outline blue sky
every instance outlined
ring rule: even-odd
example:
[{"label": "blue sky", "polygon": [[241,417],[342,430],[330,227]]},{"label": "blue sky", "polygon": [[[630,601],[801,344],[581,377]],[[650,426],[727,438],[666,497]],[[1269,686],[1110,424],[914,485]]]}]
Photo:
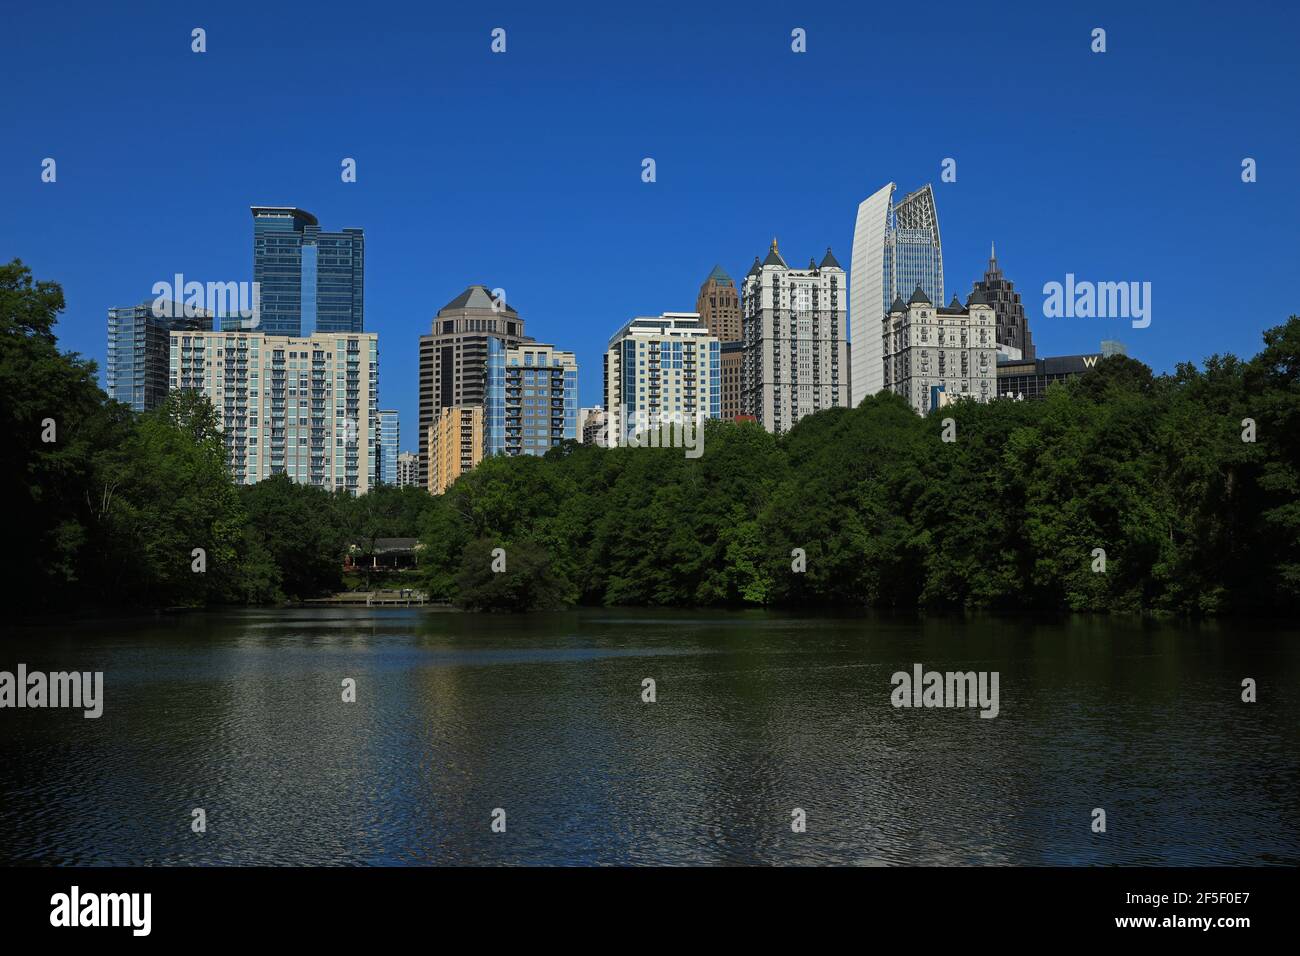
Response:
[{"label": "blue sky", "polygon": [[[363,227],[367,238],[367,330],[380,333],[382,406],[401,410],[404,447],[416,447],[417,343],[436,310],[473,282],[503,287],[535,337],[578,352],[583,405],[600,402],[600,358],[608,336],[633,315],[693,309],[697,288],[717,261],[739,279],[775,234],[791,266],[832,247],[847,269],[856,204],[890,179],[904,191],[934,182],[944,246],[947,295],[968,293],[996,239],[1001,267],[1023,293],[1040,356],[1094,351],[1101,337],[1118,337],[1159,372],[1215,352],[1255,353],[1262,330],[1300,311],[1300,58],[1294,53],[1300,18],[1291,4],[929,4],[880,6],[863,4],[364,4],[322,0],[316,3],[9,4],[0,38],[0,69],[10,106],[0,141],[0,252],[63,284],[69,306],[58,328],[63,345],[103,362],[107,308],[146,300],[153,284],[179,272],[202,281],[252,280],[251,204],[295,204],[318,215],[323,228]],[[1043,318],[1043,285],[1070,272],[1083,280],[1152,282],[1152,326],[1138,330],[1124,320]],[[507,54],[489,52],[492,28],[507,29]],[[191,53],[190,29],[206,28],[208,52]],[[58,182],[40,182],[42,158],[58,160]],[[358,160],[358,182],[340,181],[342,158]],[[1242,158],[1257,159],[1258,183],[1241,182]],[[1107,53],[1090,52],[1090,31],[1107,29]],[[808,53],[790,52],[793,28],[807,30]],[[943,158],[957,159],[957,182],[939,182]],[[658,182],[641,182],[642,158],[656,159]]]}]

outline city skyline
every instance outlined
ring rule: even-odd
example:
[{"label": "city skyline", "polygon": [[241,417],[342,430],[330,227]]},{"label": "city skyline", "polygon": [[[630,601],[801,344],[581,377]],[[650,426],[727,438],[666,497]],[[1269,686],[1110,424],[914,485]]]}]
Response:
[{"label": "city skyline", "polygon": [[[1023,299],[1039,356],[1087,353],[1103,338],[1119,338],[1158,372],[1214,352],[1253,353],[1259,331],[1297,310],[1290,275],[1299,252],[1300,195],[1283,170],[1298,143],[1293,124],[1277,123],[1277,92],[1296,89],[1289,45],[1295,12],[1258,10],[1240,23],[1116,8],[1077,18],[1020,6],[995,20],[940,4],[932,35],[935,44],[1014,46],[1018,71],[976,70],[959,85],[946,76],[880,81],[859,70],[864,23],[829,12],[756,12],[738,5],[709,10],[678,30],[668,17],[633,26],[608,13],[553,26],[543,12],[518,7],[493,14],[510,33],[508,53],[491,55],[488,32],[498,24],[464,12],[409,11],[409,29],[379,46],[366,38],[367,10],[295,23],[287,10],[204,13],[208,52],[190,52],[190,21],[169,13],[122,22],[109,11],[88,9],[56,39],[35,28],[35,12],[16,10],[14,27],[0,43],[17,98],[46,116],[41,134],[0,157],[3,234],[37,274],[61,276],[69,305],[57,330],[64,345],[106,365],[105,310],[142,301],[153,282],[181,273],[201,281],[251,281],[247,209],[276,201],[309,210],[330,227],[366,230],[366,327],[386,342],[380,401],[406,421],[406,451],[418,421],[416,339],[441,305],[471,282],[504,287],[529,319],[529,335],[576,351],[582,406],[600,403],[599,365],[608,333],[632,316],[687,310],[714,264],[736,277],[773,233],[790,249],[851,249],[855,205],[886,181],[911,189],[931,182],[942,218],[946,292],[964,292],[983,275],[990,242]],[[1155,288],[1155,322],[1139,332],[1120,319],[1043,319],[1041,288],[1070,274],[1100,280],[1149,280]],[[340,98],[260,87],[255,62],[274,62],[274,37],[289,31],[322,59],[348,56],[374,65]],[[122,129],[165,118],[168,138],[210,141],[217,127],[275,149],[191,151],[154,159],[98,147]],[[843,119],[775,143],[762,132],[761,117],[812,98]],[[435,42],[444,60],[425,123],[395,123],[424,51]],[[88,91],[49,66],[54,50],[99,71],[103,83]],[[1233,107],[1212,112],[1211,127],[1188,141],[1183,104],[1192,100]],[[700,109],[692,90],[714,88],[726,106],[726,137],[715,136],[716,111]],[[112,53],[126,36],[152,51],[150,63],[121,63]],[[905,43],[907,24],[871,24],[875,43]],[[596,281],[600,295],[576,296],[567,261]],[[1088,34],[1096,24],[1108,29],[1109,51],[1093,55]],[[1210,71],[1174,52],[1214,49]],[[848,124],[866,95],[874,113],[871,124]],[[807,29],[808,53],[790,51],[790,29]],[[551,110],[547,90],[585,89]],[[1241,162],[1258,160],[1259,182],[1242,183]],[[44,157],[59,161],[56,183],[39,178]],[[357,182],[341,181],[340,163],[355,158]],[[645,157],[656,159],[656,182],[641,182]],[[956,182],[941,179],[946,158],[956,160]],[[997,123],[963,122],[993,108]],[[114,243],[94,243],[110,222]],[[173,82],[153,81],[160,66]]]}]

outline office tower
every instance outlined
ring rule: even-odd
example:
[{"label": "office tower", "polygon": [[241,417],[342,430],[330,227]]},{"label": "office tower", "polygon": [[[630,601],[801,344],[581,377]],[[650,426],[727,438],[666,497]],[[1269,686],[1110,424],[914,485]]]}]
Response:
[{"label": "office tower", "polygon": [[740,403],[741,413],[753,416],[766,430],[777,433],[788,431],[803,415],[848,403],[848,361],[845,343],[846,294],[845,274],[828,247],[820,265],[810,259],[807,269],[789,269],[774,239],[763,263],[756,259],[743,284],[744,347]]},{"label": "office tower", "polygon": [[638,431],[665,423],[701,423],[703,419],[721,417],[721,390],[720,341],[710,333],[697,313],[666,313],[656,317],[637,317],[627,322],[609,341],[604,363],[608,444],[623,444]]},{"label": "office tower", "polygon": [[483,458],[485,446],[483,406],[445,406],[440,409],[437,421],[430,427],[426,442],[429,449],[429,475],[426,489],[430,494],[441,495],[461,475],[473,469]]},{"label": "office tower", "polygon": [[1101,353],[1103,357],[1108,357],[1117,355],[1128,356],[1127,348],[1124,343],[1118,340],[1101,340]]},{"label": "office tower", "polygon": [[[164,401],[169,388],[170,331],[203,331],[212,329],[212,318],[206,310],[196,317],[185,317],[185,307],[180,303],[163,303],[168,308],[154,309],[154,300],[136,306],[109,308],[108,313],[108,337],[105,373],[105,390],[112,399],[130,406],[137,412],[152,410]],[[159,317],[158,313],[175,316],[180,318]]]},{"label": "office tower", "polygon": [[721,396],[721,416],[724,420],[735,421],[742,415],[742,398],[745,349],[743,341],[730,341],[721,343],[720,352]]},{"label": "office tower", "polygon": [[400,428],[398,411],[394,410],[381,410],[377,412],[379,445],[377,457],[378,461],[378,482],[382,484],[397,485],[397,459],[399,452]]},{"label": "office tower", "polygon": [[1081,376],[1109,355],[1127,353],[1113,351],[1114,345],[1123,348],[1122,344],[1111,340],[1104,340],[1098,353],[1015,360],[1001,360],[997,367],[997,397],[1019,400],[1040,400],[1045,398],[1049,387],[1053,384]]},{"label": "office tower", "polygon": [[607,448],[607,443],[605,431],[607,424],[606,416],[603,408],[596,408],[590,412],[583,424],[581,442]]},{"label": "office tower", "polygon": [[935,307],[918,284],[906,304],[898,296],[889,310],[884,345],[884,388],[906,398],[914,410],[923,415],[958,398],[973,398],[979,401],[989,401],[995,396],[997,387],[996,317],[994,308],[977,292],[972,293],[965,308],[955,296],[948,307]]},{"label": "office tower", "polygon": [[1035,358],[1035,350],[1020,294],[1014,290],[1014,283],[1006,279],[999,268],[996,257],[995,246],[991,244],[989,263],[982,281],[976,281],[973,285],[973,291],[982,293],[986,302],[993,306],[997,319],[997,344],[1018,351],[1021,358],[1031,360]]},{"label": "office tower", "polygon": [[306,337],[318,332],[339,332],[358,333],[364,331],[364,230],[348,228],[338,232],[322,232],[315,216],[295,207],[255,206],[251,208],[254,221],[254,282],[260,285],[260,325],[250,331]]},{"label": "office tower", "polygon": [[259,331],[190,333],[170,332],[170,387],[201,392],[210,400],[220,416],[231,474],[238,483],[252,484],[272,475],[286,474],[295,481],[361,495],[375,486],[377,480],[378,348],[375,333],[318,333],[312,336],[271,336]]},{"label": "office tower", "polygon": [[561,441],[577,439],[578,367],[573,353],[530,341],[511,347],[495,336],[488,341],[487,393],[484,431],[485,454],[541,455]]},{"label": "office tower", "polygon": [[720,342],[720,417],[726,420],[735,420],[740,413],[743,357],[743,330],[741,298],[734,281],[720,265],[716,265],[700,288],[697,298],[696,310],[705,326]]},{"label": "office tower", "polygon": [[581,443],[600,444],[595,439],[599,437],[599,433],[604,424],[604,412],[602,406],[595,406],[591,407],[580,407],[577,416],[577,440]]},{"label": "office tower", "polygon": [[894,203],[895,184],[890,182],[860,204],[856,219],[851,267],[850,328],[852,343],[851,404],[855,407],[866,397],[884,388],[884,357],[885,317],[891,305],[899,296],[907,296],[918,284],[933,303],[944,301],[942,249],[933,192],[929,184]]},{"label": "office tower", "polygon": [[428,488],[428,429],[436,422],[440,408],[448,406],[482,405],[485,400],[489,341],[496,340],[509,347],[524,342],[524,323],[514,308],[494,296],[485,285],[472,285],[441,309],[433,319],[431,333],[420,337],[419,351],[419,431],[420,485]]},{"label": "office tower", "polygon": [[743,336],[740,297],[732,279],[720,265],[716,265],[702,285],[697,296],[696,310],[708,330],[722,342],[741,340]]},{"label": "office tower", "polygon": [[418,455],[411,452],[400,452],[397,457],[396,480],[398,487],[413,487],[418,486]]}]

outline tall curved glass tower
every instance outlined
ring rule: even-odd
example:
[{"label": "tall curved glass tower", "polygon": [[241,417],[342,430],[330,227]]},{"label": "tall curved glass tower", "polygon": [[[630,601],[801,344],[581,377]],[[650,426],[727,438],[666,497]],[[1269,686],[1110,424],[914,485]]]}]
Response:
[{"label": "tall curved glass tower", "polygon": [[900,295],[906,299],[919,285],[932,302],[944,302],[942,252],[935,200],[929,183],[894,203],[895,183],[890,182],[859,204],[855,227],[850,279],[851,403],[855,408],[865,396],[877,394],[884,386],[883,323],[891,302]]}]

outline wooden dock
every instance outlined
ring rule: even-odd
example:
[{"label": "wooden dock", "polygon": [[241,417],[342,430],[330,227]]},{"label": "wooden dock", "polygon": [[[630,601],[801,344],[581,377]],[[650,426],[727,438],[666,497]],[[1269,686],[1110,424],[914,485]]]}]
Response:
[{"label": "wooden dock", "polygon": [[308,599],[302,604],[314,606],[363,606],[367,607],[388,606],[421,606],[450,607],[447,602],[429,601],[425,593],[415,589],[385,590],[339,592],[327,598]]}]

